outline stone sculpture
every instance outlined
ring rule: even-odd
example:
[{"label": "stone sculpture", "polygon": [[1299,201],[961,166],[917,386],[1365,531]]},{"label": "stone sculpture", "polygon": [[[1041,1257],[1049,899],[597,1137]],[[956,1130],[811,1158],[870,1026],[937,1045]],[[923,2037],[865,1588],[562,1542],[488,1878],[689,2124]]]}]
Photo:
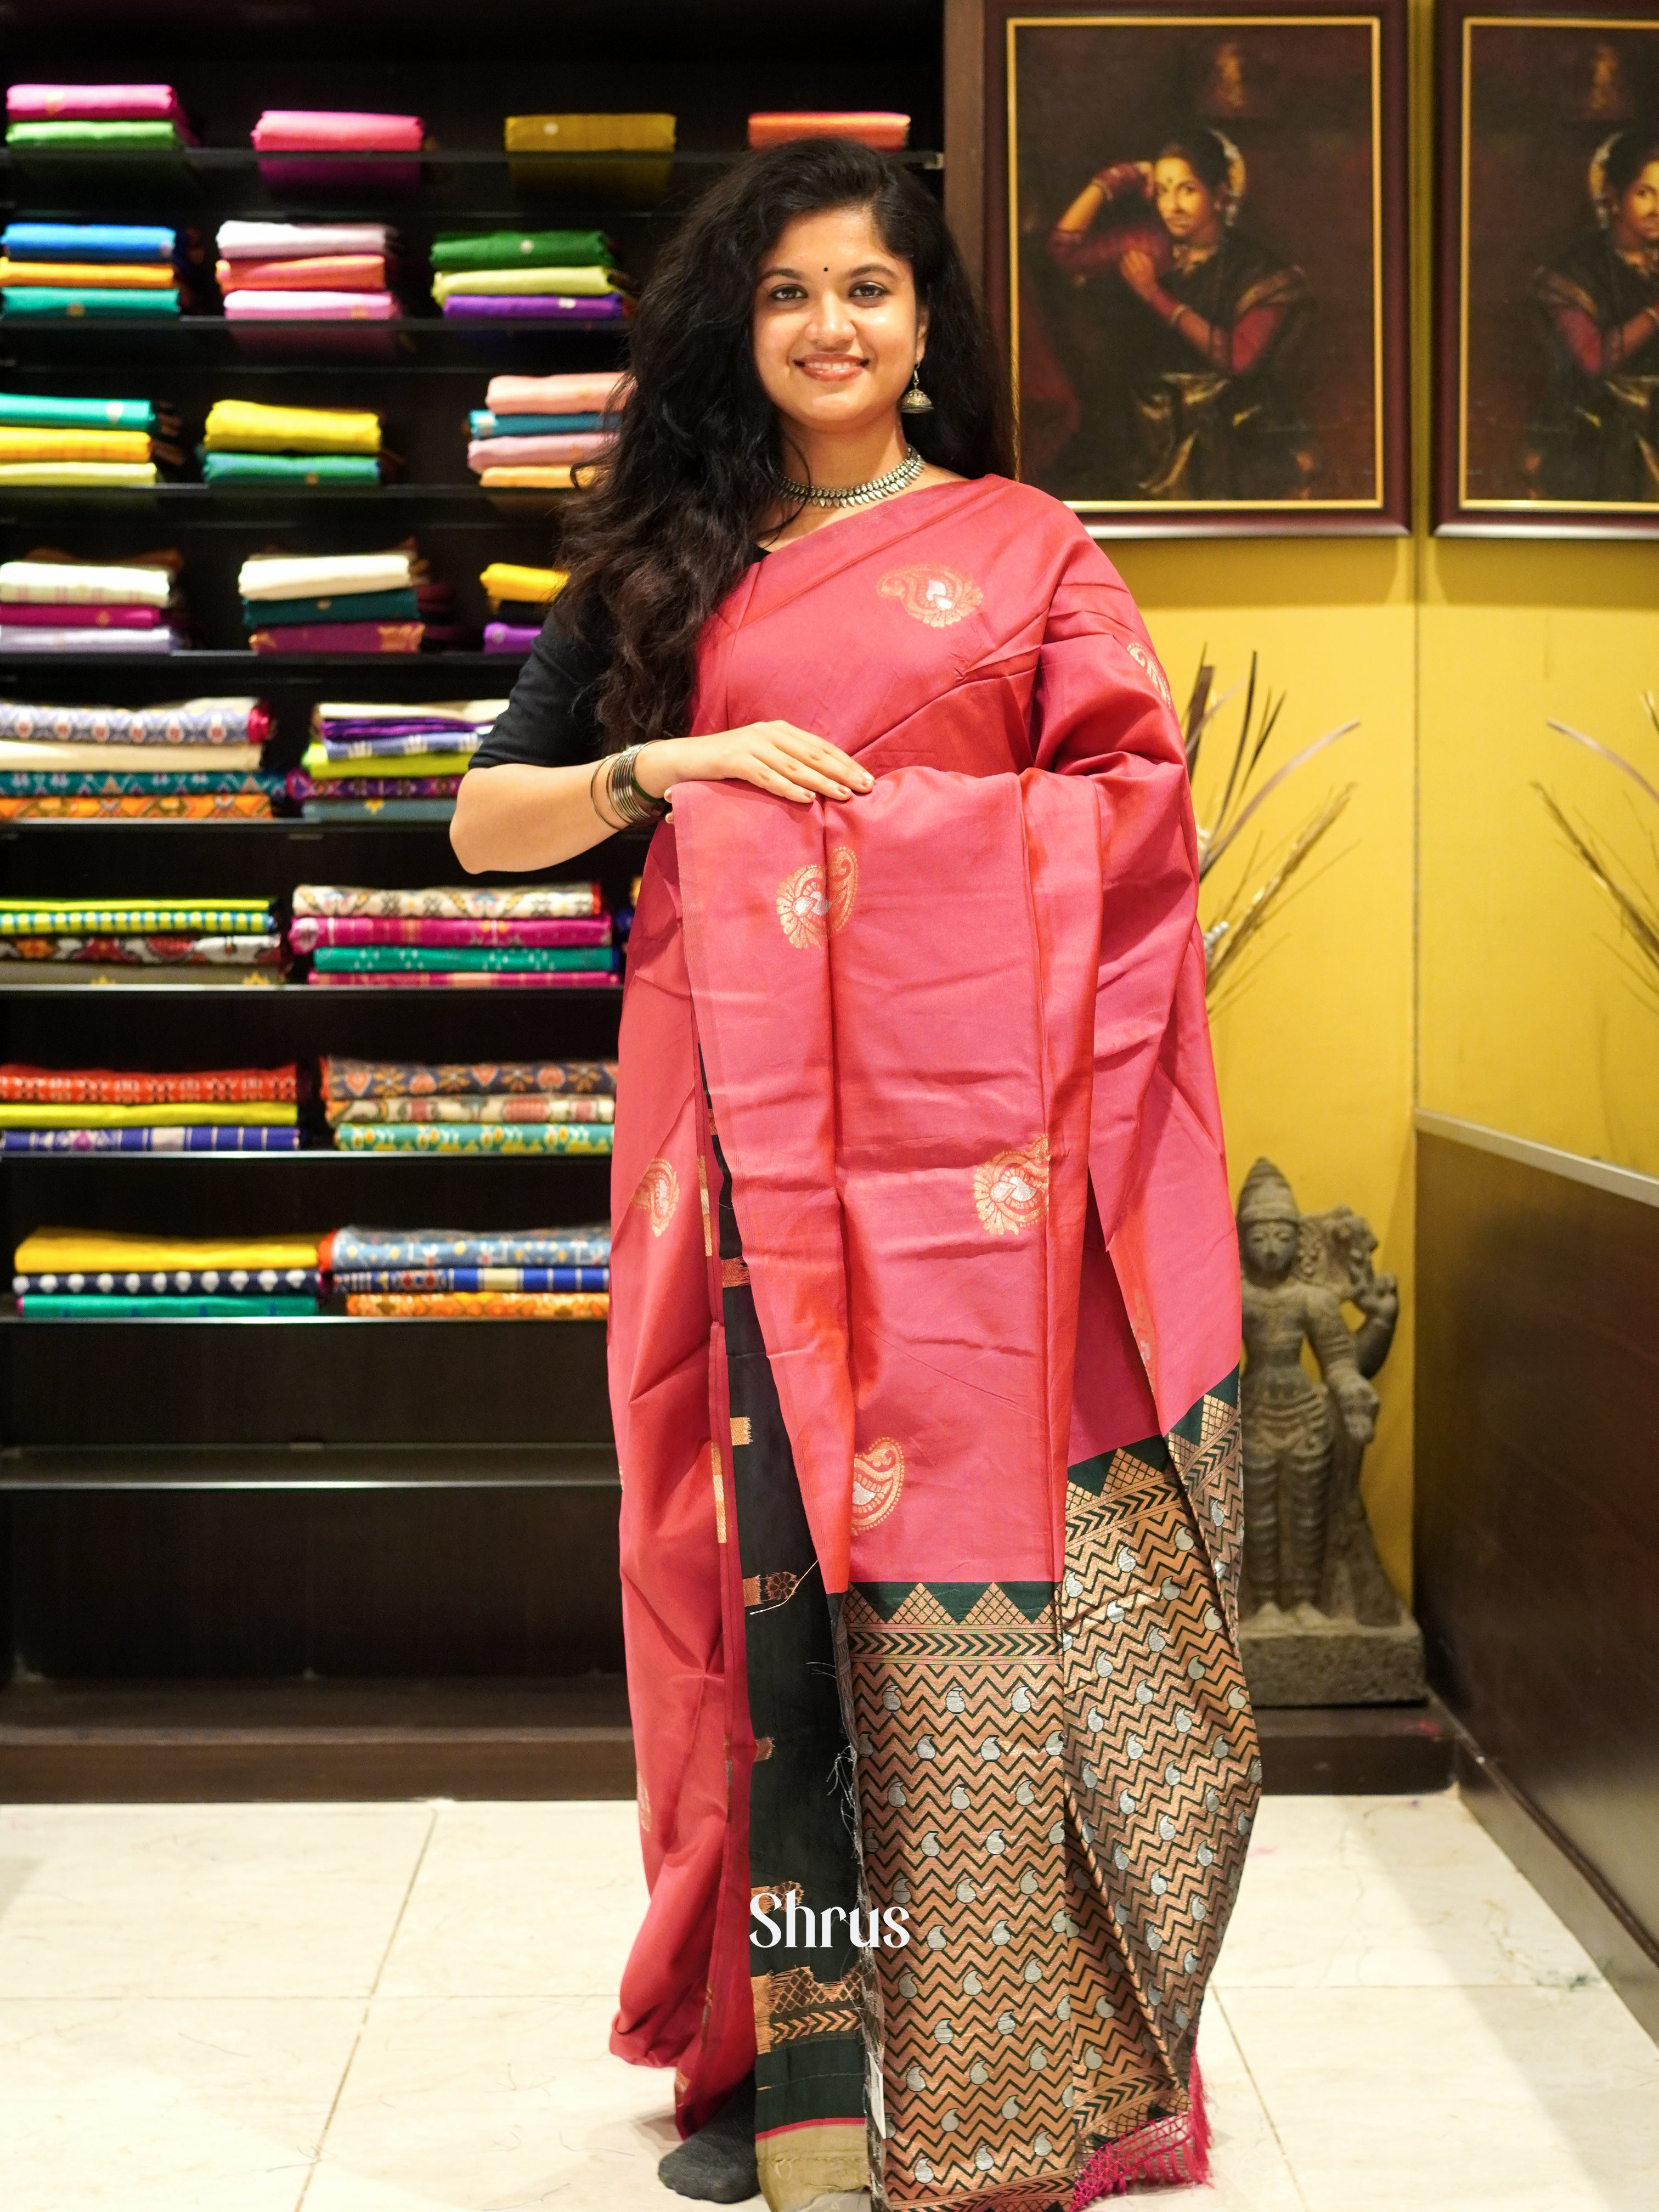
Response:
[{"label": "stone sculpture", "polygon": [[[1245,1537],[1240,1639],[1253,1700],[1262,1706],[1407,1702],[1426,1696],[1421,1635],[1383,1574],[1359,1492],[1359,1473],[1380,1402],[1370,1379],[1380,1370],[1392,1343],[1400,1306],[1395,1277],[1373,1271],[1376,1238],[1367,1223],[1344,1206],[1319,1215],[1302,1215],[1286,1179],[1268,1160],[1258,1159],[1244,1182],[1238,1209],[1245,1364],[1241,1386]],[[1323,1381],[1316,1383],[1302,1364],[1303,1345],[1310,1345]],[[1345,1304],[1363,1316],[1357,1330],[1345,1318]]]}]

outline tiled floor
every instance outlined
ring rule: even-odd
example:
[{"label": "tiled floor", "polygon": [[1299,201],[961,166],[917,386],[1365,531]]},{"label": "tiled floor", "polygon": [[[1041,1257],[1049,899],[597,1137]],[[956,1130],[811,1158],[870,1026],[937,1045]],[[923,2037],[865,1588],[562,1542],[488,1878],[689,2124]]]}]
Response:
[{"label": "tiled floor", "polygon": [[[0,2208],[14,2212],[671,2212],[653,2163],[673,2139],[666,2080],[611,2060],[605,2042],[617,1972],[642,1902],[631,1804],[27,1808],[0,1810]],[[1598,1978],[1584,1954],[1449,1796],[1433,1799],[1267,1799],[1200,2038],[1217,2131],[1215,2191],[1158,2194],[1146,2201],[1236,2212],[1644,2212],[1659,2206],[1659,2053]]]}]

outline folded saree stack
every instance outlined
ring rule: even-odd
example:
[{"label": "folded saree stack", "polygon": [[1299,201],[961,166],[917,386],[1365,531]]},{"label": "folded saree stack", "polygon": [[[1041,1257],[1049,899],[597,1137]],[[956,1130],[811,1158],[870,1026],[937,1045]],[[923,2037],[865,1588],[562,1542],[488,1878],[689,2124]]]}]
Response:
[{"label": "folded saree stack", "polygon": [[216,236],[217,276],[226,317],[230,320],[383,322],[396,319],[398,305],[390,288],[389,267],[396,243],[386,225],[376,223],[301,224],[234,219],[220,225]]},{"label": "folded saree stack", "polygon": [[185,641],[174,625],[183,618],[175,594],[177,556],[158,556],[121,564],[88,563],[58,557],[0,562],[0,650],[10,654],[108,653],[167,654],[179,649]]},{"label": "folded saree stack", "polygon": [[192,983],[277,983],[282,945],[269,901],[263,899],[179,899],[133,897],[110,900],[0,898],[0,986],[162,982],[182,970]]},{"label": "folded saree stack", "polygon": [[44,1227],[22,1240],[14,1254],[14,1290],[23,1317],[60,1320],[242,1318],[305,1316],[317,1311],[319,1298],[319,1241],[315,1236],[227,1240],[173,1238]]},{"label": "folded saree stack", "polygon": [[[312,738],[300,766],[287,775],[287,793],[308,820],[392,819],[404,821],[446,821],[452,816],[461,776],[507,702],[494,698],[471,702],[323,702],[312,709]],[[296,924],[295,949],[309,951],[319,938],[301,945]]]},{"label": "folded saree stack", "polygon": [[631,288],[617,267],[612,243],[602,231],[499,231],[481,236],[447,234],[434,240],[432,294],[446,319],[464,320],[544,319],[579,322],[620,319],[629,311]]},{"label": "folded saree stack", "polygon": [[386,467],[379,413],[275,406],[232,398],[216,401],[208,412],[200,453],[204,478],[210,484],[274,482],[309,485],[380,483]]},{"label": "folded saree stack", "polygon": [[316,987],[461,988],[604,988],[615,982],[617,962],[611,921],[598,883],[574,882],[519,888],[457,886],[400,891],[330,884],[298,885],[294,893],[290,945],[295,954],[311,958],[310,984]]},{"label": "folded saree stack", "polygon": [[0,704],[0,818],[245,820],[270,817],[283,779],[261,769],[261,750],[271,733],[268,711],[252,698],[196,699],[143,709]]},{"label": "folded saree stack", "polygon": [[747,142],[751,149],[770,148],[805,137],[847,137],[877,151],[897,151],[907,146],[912,118],[904,112],[873,111],[808,111],[752,112],[748,118]]},{"label": "folded saree stack", "polygon": [[[391,155],[418,156],[425,143],[425,125],[418,117],[366,112],[269,110],[263,113],[250,135],[261,156],[258,165],[261,179],[273,189],[376,197],[387,192],[414,192],[420,180],[419,158],[398,161]],[[265,158],[280,154],[301,158]]]},{"label": "folded saree stack", "polygon": [[526,654],[533,646],[544,623],[548,609],[563,587],[568,577],[563,571],[496,562],[481,572],[480,580],[489,603],[492,618],[484,630],[484,648],[489,653]]},{"label": "folded saree stack", "polygon": [[179,149],[196,143],[173,88],[161,84],[88,84],[19,83],[8,87],[6,145],[17,153],[69,156],[124,155],[137,158],[175,155]]},{"label": "folded saree stack", "polygon": [[678,118],[666,112],[560,112],[510,116],[504,119],[504,143],[509,159],[509,177],[515,191],[582,205],[599,204],[638,207],[655,206],[671,184]]},{"label": "folded saree stack", "polygon": [[[611,1151],[617,1072],[614,1061],[434,1064],[368,1060],[326,1056],[321,1066],[321,1094],[336,1149],[351,1152],[496,1152],[609,1156]],[[608,1281],[494,1286],[554,1290],[608,1288]],[[375,1284],[364,1288],[455,1288],[449,1284]]]},{"label": "folded saree stack", "polygon": [[159,1073],[102,1069],[65,1069],[0,1064],[0,1152],[291,1151],[299,1147],[296,1066]]},{"label": "folded saree stack", "polygon": [[158,460],[176,463],[182,458],[175,444],[178,422],[146,399],[106,399],[0,392],[0,484],[149,488],[158,481]]},{"label": "folded saree stack", "polygon": [[343,1299],[347,1313],[366,1316],[492,1319],[603,1320],[608,1316],[611,1237],[608,1223],[582,1228],[530,1230],[481,1235],[450,1229],[412,1231],[344,1227],[323,1238],[319,1258],[325,1295]]},{"label": "folded saree stack", "polygon": [[608,372],[535,377],[497,376],[488,386],[485,407],[470,414],[468,464],[486,489],[571,489],[573,467],[600,457],[613,439],[621,411],[632,389],[630,380]]},{"label": "folded saree stack", "polygon": [[13,222],[0,234],[0,301],[5,317],[54,319],[177,317],[182,309],[179,281],[174,263],[179,243],[175,230],[161,226]]},{"label": "folded saree stack", "polygon": [[416,590],[416,563],[407,550],[382,553],[312,556],[257,556],[243,562],[238,577],[251,649],[265,653],[404,653],[418,652],[423,635]]}]

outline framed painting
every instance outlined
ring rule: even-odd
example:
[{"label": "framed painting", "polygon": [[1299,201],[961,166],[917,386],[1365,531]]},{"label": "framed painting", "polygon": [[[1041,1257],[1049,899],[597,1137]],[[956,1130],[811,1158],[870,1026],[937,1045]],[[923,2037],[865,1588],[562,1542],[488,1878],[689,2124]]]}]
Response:
[{"label": "framed painting", "polygon": [[1073,506],[1097,536],[1401,533],[1409,527],[1405,0],[1356,7],[1212,5],[1107,14],[1097,7],[1041,8],[984,0],[988,295],[1010,350],[1021,475]]},{"label": "framed painting", "polygon": [[1446,535],[1642,536],[1659,532],[1659,7],[1570,15],[1443,3],[1440,17],[1435,527]]}]

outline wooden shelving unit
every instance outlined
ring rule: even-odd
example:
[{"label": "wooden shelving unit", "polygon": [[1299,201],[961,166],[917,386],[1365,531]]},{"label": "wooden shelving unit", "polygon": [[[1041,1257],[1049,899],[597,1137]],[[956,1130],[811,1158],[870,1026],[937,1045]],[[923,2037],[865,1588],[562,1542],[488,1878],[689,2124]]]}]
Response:
[{"label": "wooden shelving unit", "polygon": [[[617,1482],[600,1325],[351,1321],[348,1319],[0,1325],[0,1589],[12,1681],[0,1694],[0,1796],[628,1793],[631,1790],[616,1549]],[[444,322],[423,295],[427,246],[436,229],[573,222],[611,228],[624,265],[641,280],[691,196],[733,157],[753,107],[887,106],[912,112],[921,172],[940,167],[942,0],[850,1],[831,24],[743,0],[686,9],[635,0],[528,15],[493,0],[332,0],[262,11],[177,0],[21,0],[8,14],[9,79],[171,81],[208,144],[142,176],[125,160],[0,161],[0,200],[14,216],[167,222],[210,235],[226,216],[391,221],[415,274],[394,325],[232,325],[218,317],[0,325],[0,382],[17,390],[166,398],[194,441],[216,398],[380,408],[402,474],[382,488],[211,487],[187,481],[137,494],[0,488],[0,540],[9,558],[48,544],[94,559],[178,546],[194,649],[167,659],[110,653],[0,659],[0,696],[136,705],[202,693],[253,692],[273,705],[281,765],[296,761],[319,697],[483,697],[509,691],[518,661],[475,652],[392,658],[254,656],[245,649],[234,577],[252,551],[372,550],[412,537],[473,627],[487,617],[477,575],[490,559],[544,562],[556,546],[557,495],[486,493],[465,474],[465,417],[493,372],[599,368],[625,359],[625,331],[538,319],[501,329]],[[327,1052],[416,1060],[610,1056],[615,1050],[620,990],[468,993],[191,985],[9,986],[0,971],[0,1058],[153,1068],[313,1060]],[[310,1152],[285,1154],[11,1154],[0,1165],[0,1213],[9,1244],[43,1223],[199,1234],[374,1224],[501,1229],[592,1221],[608,1212],[608,1160]],[[0,892],[288,896],[307,879],[416,886],[459,876],[441,826],[274,823],[56,823],[0,826]],[[360,191],[312,200],[272,192],[246,140],[261,109],[288,105],[419,112],[438,139],[412,194],[392,193],[367,159]],[[682,142],[664,203],[646,211],[561,198],[556,157],[509,164],[500,146],[506,113],[554,108],[675,111]],[[643,842],[621,838],[559,873],[601,876],[616,905],[642,862]]]}]

